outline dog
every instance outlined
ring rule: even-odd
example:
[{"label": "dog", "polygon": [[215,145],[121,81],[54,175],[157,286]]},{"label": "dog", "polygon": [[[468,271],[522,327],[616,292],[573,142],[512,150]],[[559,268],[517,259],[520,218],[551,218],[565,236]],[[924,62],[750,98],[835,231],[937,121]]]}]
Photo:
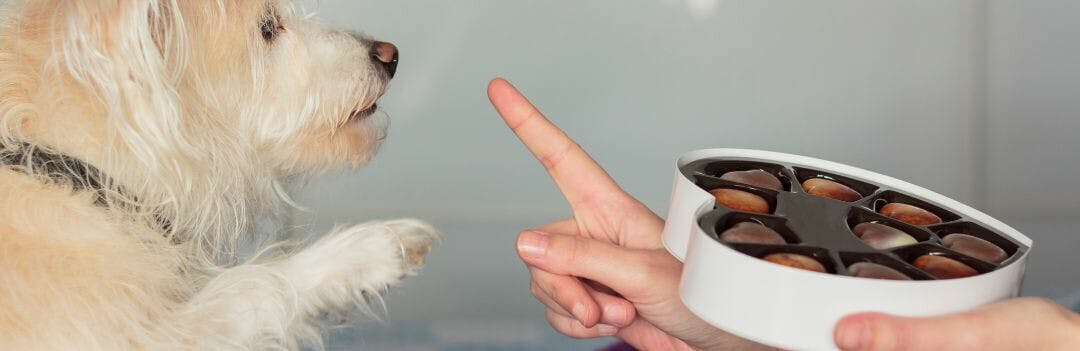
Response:
[{"label": "dog", "polygon": [[375,221],[334,230],[307,244],[267,250],[252,259],[238,259],[238,246],[256,236],[256,222],[283,217],[292,205],[283,185],[329,170],[363,166],[376,152],[386,133],[386,116],[376,105],[397,69],[398,51],[392,44],[320,24],[284,0],[10,0],[0,11],[0,350],[60,349],[250,349],[320,347],[323,328],[373,310],[383,290],[417,272],[439,234],[432,226],[415,219]]}]

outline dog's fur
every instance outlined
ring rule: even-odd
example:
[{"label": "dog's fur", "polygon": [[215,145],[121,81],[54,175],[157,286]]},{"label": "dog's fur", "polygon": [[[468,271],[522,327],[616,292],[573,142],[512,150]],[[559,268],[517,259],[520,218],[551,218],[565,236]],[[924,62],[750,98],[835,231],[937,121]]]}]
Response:
[{"label": "dog's fur", "polygon": [[[0,166],[0,349],[252,349],[320,346],[319,328],[326,316],[362,311],[383,289],[415,271],[438,234],[432,227],[415,220],[377,221],[336,230],[307,246],[237,263],[236,243],[252,238],[255,219],[281,217],[289,202],[280,183],[345,165],[362,166],[375,152],[385,133],[385,115],[371,112],[392,76],[370,57],[372,40],[348,32],[328,28],[294,12],[288,0],[31,0],[4,3],[0,19],[0,152],[18,156],[44,152],[69,156],[91,166],[92,174],[51,174],[29,162]],[[100,189],[78,187],[82,176],[101,182]]]}]

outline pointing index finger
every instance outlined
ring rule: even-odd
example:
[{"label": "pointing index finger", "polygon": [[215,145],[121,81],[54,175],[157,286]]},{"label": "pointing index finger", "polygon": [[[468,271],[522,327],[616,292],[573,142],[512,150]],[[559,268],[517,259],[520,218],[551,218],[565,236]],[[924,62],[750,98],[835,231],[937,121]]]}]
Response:
[{"label": "pointing index finger", "polygon": [[623,194],[622,190],[610,177],[582,148],[551,122],[517,90],[508,82],[500,78],[491,81],[488,87],[489,98],[497,111],[511,129],[541,163],[552,178],[568,202],[573,206],[580,203],[585,199],[596,194]]}]

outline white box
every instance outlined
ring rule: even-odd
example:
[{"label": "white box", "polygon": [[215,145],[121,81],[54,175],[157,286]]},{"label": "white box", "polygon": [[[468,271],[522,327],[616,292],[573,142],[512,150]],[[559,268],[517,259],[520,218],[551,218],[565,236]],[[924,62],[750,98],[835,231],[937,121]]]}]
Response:
[{"label": "white box", "polygon": [[[834,350],[833,331],[836,322],[844,316],[859,312],[874,311],[906,316],[931,316],[969,310],[978,306],[1017,295],[1032,241],[1011,227],[975,209],[924,188],[886,176],[854,167],[808,157],[765,151],[733,149],[708,149],[687,153],[678,160],[668,216],[662,240],[669,252],[684,262],[680,291],[683,301],[692,311],[710,324],[742,337],[776,347],[800,350]],[[704,159],[760,162],[818,170],[879,186],[883,190],[893,190],[934,205],[960,216],[962,220],[993,231],[1019,245],[1012,257],[993,270],[979,275],[959,279],[898,281],[869,279],[800,270],[771,263],[740,252],[710,236],[699,224],[699,218],[714,209],[714,197],[681,172],[684,166]],[[789,179],[792,188],[799,186],[797,179]]]}]

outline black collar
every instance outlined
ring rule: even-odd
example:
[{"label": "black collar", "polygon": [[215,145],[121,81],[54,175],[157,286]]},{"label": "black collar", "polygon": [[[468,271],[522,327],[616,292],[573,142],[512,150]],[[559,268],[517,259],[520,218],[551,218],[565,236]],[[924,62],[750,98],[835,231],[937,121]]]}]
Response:
[{"label": "black collar", "polygon": [[104,194],[104,174],[95,167],[81,160],[64,154],[48,152],[28,143],[21,142],[14,147],[0,148],[0,166],[15,166],[10,169],[29,174],[44,174],[50,182],[71,184],[74,190],[83,190],[94,191],[97,196],[96,203],[103,206],[107,206]]},{"label": "black collar", "polygon": [[[47,181],[59,184],[69,184],[77,191],[91,191],[95,193],[96,197],[95,203],[100,206],[110,207],[105,195],[105,181],[108,177],[97,168],[84,161],[68,155],[45,151],[34,145],[25,142],[21,142],[13,147],[0,148],[0,167],[11,166],[10,169],[28,174],[42,174],[46,176]],[[156,221],[160,228],[168,232],[172,223],[167,219],[160,216],[155,216]],[[120,193],[124,193],[121,188]]]}]

